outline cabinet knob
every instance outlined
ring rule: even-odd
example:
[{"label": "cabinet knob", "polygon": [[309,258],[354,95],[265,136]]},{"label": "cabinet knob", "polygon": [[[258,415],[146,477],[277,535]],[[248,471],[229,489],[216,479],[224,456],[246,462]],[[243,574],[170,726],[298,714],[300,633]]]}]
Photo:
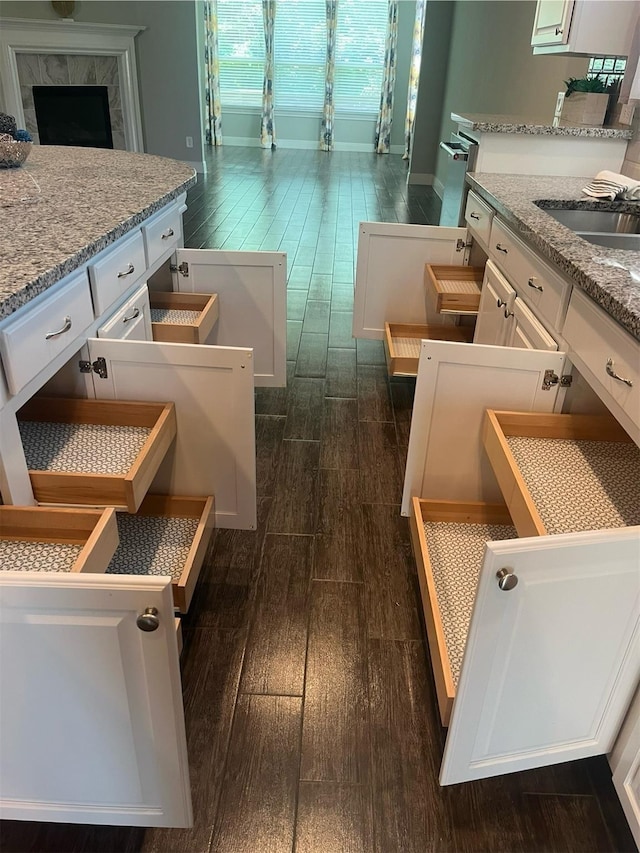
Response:
[{"label": "cabinet knob", "polygon": [[510,568],[501,568],[496,574],[499,588],[503,591],[511,591],[518,583],[518,578]]},{"label": "cabinet knob", "polygon": [[158,609],[154,607],[147,607],[144,612],[137,617],[136,624],[139,629],[145,632],[153,632],[159,627],[160,621],[158,617]]}]

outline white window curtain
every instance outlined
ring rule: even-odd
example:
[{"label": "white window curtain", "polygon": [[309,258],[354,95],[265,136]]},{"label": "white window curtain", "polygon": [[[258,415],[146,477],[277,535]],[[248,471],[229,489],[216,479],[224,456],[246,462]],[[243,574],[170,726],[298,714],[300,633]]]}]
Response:
[{"label": "white window curtain", "polygon": [[396,77],[396,57],[398,30],[398,0],[389,0],[388,9],[388,20],[384,67],[384,74],[380,99],[380,106],[375,135],[375,149],[377,153],[389,153],[394,100],[394,93]]},{"label": "white window curtain", "polygon": [[274,31],[276,15],[276,0],[262,0],[265,47],[265,59],[262,100],[262,109],[260,136],[261,148],[276,149],[276,140],[274,120],[274,95],[273,91],[274,73]]}]

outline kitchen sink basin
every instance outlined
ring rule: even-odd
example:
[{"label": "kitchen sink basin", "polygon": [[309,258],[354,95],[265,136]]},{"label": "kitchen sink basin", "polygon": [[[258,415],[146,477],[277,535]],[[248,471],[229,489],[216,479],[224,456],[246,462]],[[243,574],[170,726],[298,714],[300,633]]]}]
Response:
[{"label": "kitchen sink basin", "polygon": [[[544,207],[543,211],[565,226],[587,239],[585,233],[604,234],[629,234],[633,235],[640,234],[640,215],[633,213],[625,213],[613,211],[574,209],[555,209]],[[609,245],[593,240],[588,242],[597,242],[602,245]]]},{"label": "kitchen sink basin", "polygon": [[576,231],[577,236],[581,237],[588,242],[594,244],[613,249],[618,249],[640,251],[640,233],[593,233]]}]

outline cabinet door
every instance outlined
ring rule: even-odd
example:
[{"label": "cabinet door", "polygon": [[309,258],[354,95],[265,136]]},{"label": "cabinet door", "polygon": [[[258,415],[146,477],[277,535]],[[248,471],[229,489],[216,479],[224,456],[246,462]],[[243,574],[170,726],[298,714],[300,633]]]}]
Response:
[{"label": "cabinet door", "polygon": [[409,516],[412,496],[442,500],[481,501],[502,503],[503,499],[482,445],[482,423],[486,409],[538,412],[551,412],[555,409],[559,386],[546,381],[545,372],[550,371],[557,377],[562,376],[565,363],[565,353],[510,348],[505,347],[422,340],[411,424],[402,503],[402,514]]},{"label": "cabinet door", "polygon": [[478,315],[474,335],[474,343],[486,344],[499,346],[506,345],[512,332],[513,322],[513,308],[516,298],[516,292],[498,270],[492,261],[488,261],[485,270]]},{"label": "cabinet door", "polygon": [[286,386],[286,254],[266,251],[250,252],[215,250],[180,249],[176,253],[176,270],[174,274],[174,290],[182,292],[203,293],[218,293],[219,317],[207,343],[230,347],[249,347],[253,348],[255,386]]},{"label": "cabinet door", "polygon": [[[0,694],[0,817],[10,819],[145,826],[188,826],[192,823],[187,754],[171,584],[169,578],[72,574],[1,572],[0,577],[0,670],[3,679]],[[157,608],[158,629],[145,633],[136,624],[137,617],[150,607]]]},{"label": "cabinet door", "polygon": [[616,741],[610,760],[610,764],[613,771],[612,779],[636,843],[640,848],[640,688],[639,688],[626,716],[625,722]]},{"label": "cabinet door", "polygon": [[569,38],[569,32],[574,0],[538,0],[531,41],[531,45],[566,44]]},{"label": "cabinet door", "polygon": [[511,327],[511,335],[506,345],[518,348],[533,349],[541,349],[555,352],[558,348],[557,343],[546,331],[520,298],[516,298],[513,307],[513,314]]},{"label": "cabinet door", "polygon": [[253,363],[251,350],[203,345],[88,339],[91,362],[105,358],[106,378],[93,374],[95,397],[107,399],[174,402],[176,406],[177,428],[176,440],[162,463],[151,488],[156,493],[215,497],[217,526],[227,528],[256,529],[256,488]]},{"label": "cabinet door", "polygon": [[[640,554],[640,527],[487,543],[439,779],[443,785],[523,770],[609,752],[640,673],[640,586],[637,579]],[[518,577],[517,585],[509,591],[500,590],[495,573],[506,567]]]},{"label": "cabinet door", "polygon": [[467,232],[464,228],[364,222],[360,224],[355,285],[353,332],[354,338],[384,339],[384,322],[416,324],[452,325],[454,320],[428,310],[424,279],[424,267],[426,263],[449,265],[464,265],[468,260]]}]

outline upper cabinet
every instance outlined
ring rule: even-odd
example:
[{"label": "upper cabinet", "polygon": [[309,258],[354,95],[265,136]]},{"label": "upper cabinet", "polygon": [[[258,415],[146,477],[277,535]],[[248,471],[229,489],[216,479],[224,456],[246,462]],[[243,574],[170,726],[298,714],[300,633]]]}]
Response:
[{"label": "upper cabinet", "polygon": [[564,0],[538,0],[534,19],[531,43],[535,54],[561,53],[592,56],[605,55],[628,56],[632,34],[640,8],[640,0]]}]

